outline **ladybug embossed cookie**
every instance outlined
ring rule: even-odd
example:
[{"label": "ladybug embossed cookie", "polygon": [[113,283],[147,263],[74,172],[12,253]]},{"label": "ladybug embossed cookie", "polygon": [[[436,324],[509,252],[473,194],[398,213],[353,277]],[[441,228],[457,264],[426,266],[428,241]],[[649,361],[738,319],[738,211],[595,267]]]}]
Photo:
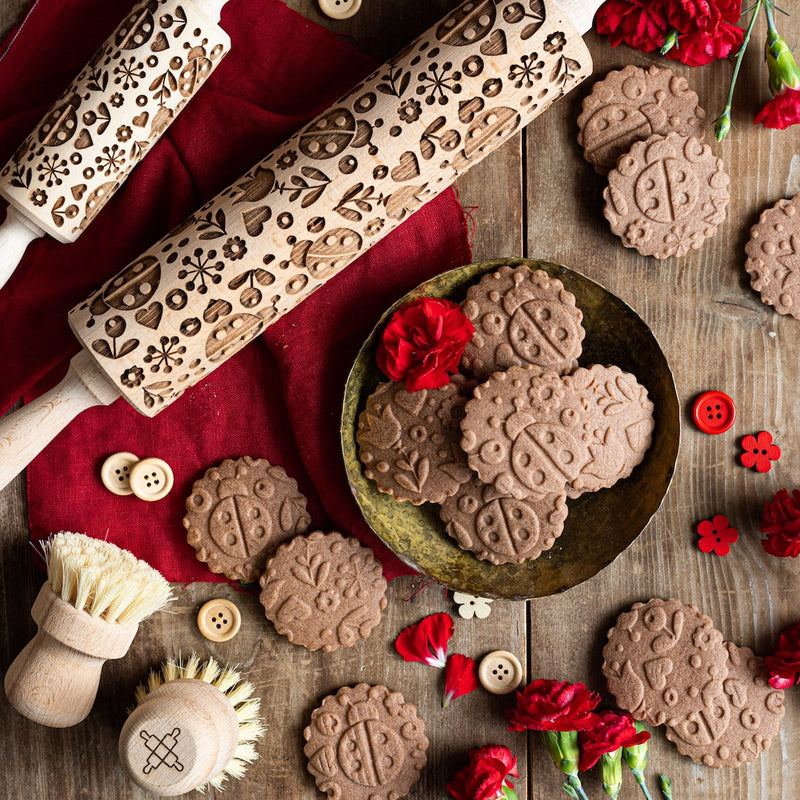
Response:
[{"label": "ladybug embossed cookie", "polygon": [[203,478],[195,482],[186,503],[187,513],[183,520],[188,543],[195,548],[198,560],[207,563],[212,572],[225,574],[230,580],[255,581],[263,571],[267,557],[281,543],[306,530],[311,518],[306,510],[306,498],[299,493],[297,484],[281,467],[271,465],[267,460],[245,457],[237,460],[227,459],[220,464],[207,470]]}]

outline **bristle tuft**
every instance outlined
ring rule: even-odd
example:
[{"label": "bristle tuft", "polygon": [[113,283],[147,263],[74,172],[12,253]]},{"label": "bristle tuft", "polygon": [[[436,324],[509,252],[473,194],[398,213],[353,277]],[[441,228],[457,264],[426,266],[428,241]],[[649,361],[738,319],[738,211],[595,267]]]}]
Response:
[{"label": "bristle tuft", "polygon": [[235,668],[222,666],[212,659],[202,662],[195,652],[184,662],[169,657],[157,671],[151,671],[147,684],[138,686],[135,695],[137,705],[144,701],[147,695],[164,683],[179,679],[199,679],[211,684],[224,694],[233,707],[239,721],[239,734],[237,747],[231,760],[218,774],[196,789],[200,793],[209,788],[221,790],[229,776],[239,780],[246,771],[248,765],[259,757],[254,744],[266,731],[260,717],[260,699],[253,696],[255,688],[251,682],[243,680]]},{"label": "bristle tuft", "polygon": [[54,592],[77,608],[108,622],[129,625],[137,624],[143,619],[166,606],[172,599],[171,588],[165,579],[154,569],[125,550],[107,542],[76,533],[61,532],[52,535],[42,543],[42,550],[47,564],[48,580]]}]

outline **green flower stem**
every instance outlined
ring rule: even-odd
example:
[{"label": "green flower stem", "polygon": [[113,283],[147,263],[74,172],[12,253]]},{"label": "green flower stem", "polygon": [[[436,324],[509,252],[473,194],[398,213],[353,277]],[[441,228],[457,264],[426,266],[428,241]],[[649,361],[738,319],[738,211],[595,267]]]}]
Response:
[{"label": "green flower stem", "polygon": [[671,781],[663,774],[659,776],[660,788],[665,800],[673,800],[671,788]]},{"label": "green flower stem", "polygon": [[575,792],[575,797],[579,798],[579,800],[588,800],[588,798],[584,791],[580,780],[576,771],[575,773],[569,774],[568,779],[565,783],[565,788],[568,784]]},{"label": "green flower stem", "polygon": [[648,788],[642,771],[638,769],[632,769],[631,771],[644,796],[648,800],[652,800],[650,793]]},{"label": "green flower stem", "polygon": [[[741,47],[737,53],[730,86],[724,109],[715,122],[715,136],[718,141],[722,141],[727,135],[731,126],[730,115],[734,90],[739,74],[745,52],[750,40],[755,22],[761,7],[766,0],[757,0],[745,33]],[[767,0],[767,7],[769,10],[769,4]]]}]

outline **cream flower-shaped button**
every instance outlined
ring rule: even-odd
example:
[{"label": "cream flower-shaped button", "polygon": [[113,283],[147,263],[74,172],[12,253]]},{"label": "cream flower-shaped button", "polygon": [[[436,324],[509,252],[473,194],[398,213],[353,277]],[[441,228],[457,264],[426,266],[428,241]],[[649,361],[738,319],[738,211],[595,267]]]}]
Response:
[{"label": "cream flower-shaped button", "polygon": [[174,478],[172,470],[168,464],[159,458],[146,458],[139,461],[132,466],[129,477],[130,487],[135,495],[142,500],[153,501],[161,499],[167,495],[173,486]]},{"label": "cream flower-shaped button", "polygon": [[517,688],[522,681],[523,673],[520,661],[514,654],[506,651],[493,651],[484,657],[480,663],[478,671],[478,675],[481,685],[490,692],[499,695],[507,694]]},{"label": "cream flower-shaped button", "polygon": [[474,596],[463,592],[454,592],[453,596],[453,600],[458,607],[458,612],[461,617],[465,619],[471,619],[474,617],[481,619],[488,617],[491,611],[491,599]]},{"label": "cream flower-shaped button", "polygon": [[211,599],[203,605],[198,612],[197,621],[198,627],[202,635],[211,641],[218,642],[224,642],[229,640],[237,634],[241,626],[241,615],[237,606],[226,598]]},{"label": "cream flower-shaped button", "polygon": [[108,490],[115,494],[123,496],[132,494],[133,490],[130,485],[130,469],[139,461],[139,457],[129,452],[124,451],[113,454],[106,459],[101,467],[100,473],[101,481]]},{"label": "cream flower-shaped button", "polygon": [[361,6],[361,0],[319,0],[319,6],[321,11],[327,16],[333,19],[342,20],[351,17],[357,13]]}]

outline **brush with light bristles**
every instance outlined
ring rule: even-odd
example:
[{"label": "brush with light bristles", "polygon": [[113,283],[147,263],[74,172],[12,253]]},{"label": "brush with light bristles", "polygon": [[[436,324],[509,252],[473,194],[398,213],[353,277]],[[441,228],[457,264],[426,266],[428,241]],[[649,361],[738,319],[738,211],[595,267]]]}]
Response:
[{"label": "brush with light bristles", "polygon": [[48,578],[33,604],[31,614],[39,631],[12,663],[5,676],[4,687],[9,701],[20,713],[36,722],[52,727],[67,727],[85,720],[94,702],[104,661],[126,655],[142,620],[166,606],[173,597],[169,584],[155,569],[116,545],[76,533],[60,532],[41,544],[47,566]]},{"label": "brush with light bristles", "polygon": [[240,779],[258,755],[253,744],[265,731],[260,718],[260,700],[254,697],[254,687],[230,667],[223,667],[213,660],[203,662],[194,654],[185,662],[168,659],[158,671],[151,671],[147,683],[138,687],[135,696],[137,705],[132,711],[121,732],[119,744],[120,758],[131,779],[141,787],[161,796],[176,796],[196,789],[202,792],[207,787],[221,789],[228,777]]}]

